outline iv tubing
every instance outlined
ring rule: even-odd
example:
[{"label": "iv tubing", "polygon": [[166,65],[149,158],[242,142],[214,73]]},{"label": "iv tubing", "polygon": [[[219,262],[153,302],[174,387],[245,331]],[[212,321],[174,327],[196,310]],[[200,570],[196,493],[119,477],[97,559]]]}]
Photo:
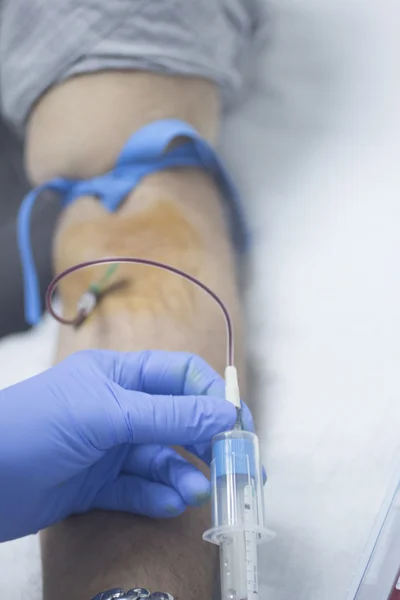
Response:
[{"label": "iv tubing", "polygon": [[65,270],[55,277],[50,284],[47,290],[45,298],[46,308],[53,318],[62,324],[67,325],[75,325],[80,317],[79,313],[74,319],[66,319],[57,314],[53,307],[52,301],[54,293],[61,280],[75,272],[79,271],[86,268],[102,265],[117,264],[136,264],[149,266],[161,269],[170,272],[187,280],[203,290],[218,304],[225,318],[227,337],[227,370],[232,371],[234,368],[234,339],[232,322],[228,310],[223,302],[213,290],[196,278],[185,272],[175,267],[156,261],[148,259],[125,257],[109,257],[83,262],[75,265]]}]

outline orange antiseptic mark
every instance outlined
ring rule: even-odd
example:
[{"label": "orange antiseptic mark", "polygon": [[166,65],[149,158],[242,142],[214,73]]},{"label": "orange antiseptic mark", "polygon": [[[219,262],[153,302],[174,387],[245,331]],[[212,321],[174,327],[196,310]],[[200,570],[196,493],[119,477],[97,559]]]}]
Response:
[{"label": "orange antiseptic mark", "polygon": [[[81,261],[108,256],[132,256],[157,260],[177,267],[193,275],[197,274],[202,261],[203,244],[197,229],[185,217],[182,210],[172,201],[160,200],[140,212],[107,214],[98,215],[92,220],[68,224],[61,232],[57,245],[56,254],[57,270],[62,270]],[[147,266],[120,265],[112,281],[124,280],[127,284],[111,294],[105,303],[105,310],[116,311],[120,309],[155,313],[164,312],[167,306],[170,314],[185,312],[194,293],[197,293],[190,284],[171,274]],[[74,310],[78,299],[91,283],[103,275],[104,269],[97,267],[71,275],[61,285],[63,300],[67,312]]]}]

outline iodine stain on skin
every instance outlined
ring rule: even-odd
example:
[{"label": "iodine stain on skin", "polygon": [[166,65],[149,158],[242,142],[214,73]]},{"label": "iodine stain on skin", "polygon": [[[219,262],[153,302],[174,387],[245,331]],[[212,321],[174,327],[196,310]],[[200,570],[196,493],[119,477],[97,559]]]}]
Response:
[{"label": "iodine stain on skin", "polygon": [[[87,221],[70,223],[61,230],[56,247],[56,260],[57,272],[80,262],[108,256],[126,256],[157,260],[179,268],[195,276],[198,272],[203,260],[204,244],[195,226],[183,215],[183,211],[172,200],[159,200],[142,210],[122,215],[105,213]],[[123,280],[126,284],[115,291],[102,302],[101,312],[129,311],[158,313],[165,312],[166,306],[169,313],[182,317],[193,303],[193,295],[197,292],[192,285],[175,275],[152,267],[121,264],[114,275],[112,282]],[[92,282],[101,278],[105,267],[97,267],[80,271],[66,278],[60,286],[64,305],[69,316],[74,312],[77,301]]]}]

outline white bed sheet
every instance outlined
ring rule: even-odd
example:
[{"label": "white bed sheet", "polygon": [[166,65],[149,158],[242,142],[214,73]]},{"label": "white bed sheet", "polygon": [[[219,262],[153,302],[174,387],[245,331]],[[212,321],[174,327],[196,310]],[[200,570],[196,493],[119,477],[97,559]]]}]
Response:
[{"label": "white bed sheet", "polygon": [[[224,138],[225,154],[245,193],[254,230],[253,273],[248,295],[250,346],[256,368],[255,377],[264,460],[268,466],[267,508],[269,524],[277,533],[276,539],[262,553],[262,600],[343,600],[394,469],[399,445],[400,408],[398,371],[400,355],[400,278],[396,260],[400,255],[400,221],[399,186],[400,133],[399,34],[400,4],[394,0],[279,0],[272,6],[270,43],[257,65],[258,83],[256,91],[228,121]],[[57,329],[49,320],[35,332],[3,341],[0,345],[1,387],[48,367]],[[0,590],[18,600],[40,600],[40,570],[37,539],[33,537],[0,546]]]}]

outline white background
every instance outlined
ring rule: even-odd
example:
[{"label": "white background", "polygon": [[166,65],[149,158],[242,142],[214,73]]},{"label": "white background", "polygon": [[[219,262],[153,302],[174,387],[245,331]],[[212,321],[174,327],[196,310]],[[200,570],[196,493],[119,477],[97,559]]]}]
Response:
[{"label": "white background", "polygon": [[[258,89],[228,121],[224,138],[225,155],[245,194],[254,236],[252,280],[248,292],[250,347],[255,367],[254,378],[265,461],[268,467],[267,510],[269,525],[278,533],[275,541],[265,548],[262,558],[262,600],[343,600],[389,482],[400,443],[399,361],[400,357],[400,233],[399,171],[400,147],[400,3],[396,0],[276,0],[271,14],[269,43],[257,65]],[[0,386],[5,386],[49,366],[57,329],[48,321],[32,334],[13,338],[0,343]],[[40,583],[37,538],[31,538],[0,546],[0,591],[16,600],[40,600]]]}]

